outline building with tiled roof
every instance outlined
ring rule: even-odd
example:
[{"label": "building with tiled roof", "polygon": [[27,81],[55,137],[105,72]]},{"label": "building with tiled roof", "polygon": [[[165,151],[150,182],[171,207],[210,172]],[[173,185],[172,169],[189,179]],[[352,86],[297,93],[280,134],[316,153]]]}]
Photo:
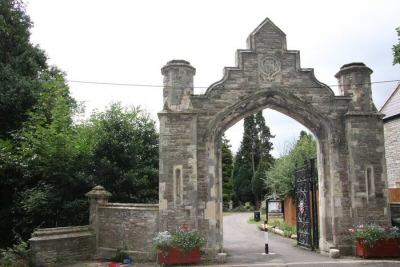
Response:
[{"label": "building with tiled roof", "polygon": [[384,126],[385,140],[385,151],[386,155],[387,171],[389,187],[400,187],[400,82],[396,88],[387,100],[382,107],[380,111],[385,115],[383,119]]}]

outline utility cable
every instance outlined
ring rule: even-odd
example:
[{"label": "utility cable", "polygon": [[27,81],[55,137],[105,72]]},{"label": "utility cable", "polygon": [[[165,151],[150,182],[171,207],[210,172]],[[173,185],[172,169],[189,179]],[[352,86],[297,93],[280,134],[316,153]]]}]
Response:
[{"label": "utility cable", "polygon": [[[67,80],[67,82],[74,83],[88,84],[103,85],[123,86],[136,87],[150,87],[161,88],[165,87],[164,85],[160,85],[140,84],[120,83],[104,82],[83,81],[71,80]],[[316,87],[310,86],[311,87],[306,86],[302,87],[292,86],[288,86],[284,87],[272,87],[276,89],[283,88],[296,88],[294,89],[301,88],[320,88],[321,86]],[[387,81],[382,81],[367,83],[370,84],[378,84],[385,83],[400,82],[400,80],[391,80]],[[194,89],[206,89],[210,87],[197,86],[193,86]],[[329,87],[337,87],[341,85],[339,85],[326,85]],[[364,85],[362,84],[356,84],[359,85]],[[248,89],[252,89],[254,88],[250,88]],[[174,87],[177,88],[179,87]]]}]

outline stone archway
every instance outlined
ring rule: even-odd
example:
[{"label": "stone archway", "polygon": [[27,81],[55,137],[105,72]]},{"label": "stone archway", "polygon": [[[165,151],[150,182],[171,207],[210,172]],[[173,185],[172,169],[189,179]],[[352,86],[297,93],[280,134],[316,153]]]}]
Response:
[{"label": "stone archway", "polygon": [[162,68],[164,79],[164,108],[158,114],[160,121],[160,166],[159,229],[173,231],[183,224],[199,229],[209,237],[209,248],[219,250],[222,245],[222,183],[220,145],[222,134],[235,123],[249,115],[266,108],[271,108],[293,118],[309,129],[318,139],[319,153],[318,158],[320,201],[320,247],[323,252],[335,247],[341,250],[342,255],[354,254],[354,242],[348,234],[348,228],[360,222],[371,221],[388,224],[388,205],[386,167],[384,149],[382,114],[377,111],[372,100],[370,77],[372,71],[362,63],[345,64],[336,75],[339,82],[339,96],[335,96],[331,89],[316,79],[312,69],[301,69],[299,51],[287,51],[285,34],[267,18],[248,36],[248,50],[237,50],[237,67],[225,69],[223,78],[209,87],[204,95],[193,95],[193,78],[196,70],[185,60],[173,60]]}]

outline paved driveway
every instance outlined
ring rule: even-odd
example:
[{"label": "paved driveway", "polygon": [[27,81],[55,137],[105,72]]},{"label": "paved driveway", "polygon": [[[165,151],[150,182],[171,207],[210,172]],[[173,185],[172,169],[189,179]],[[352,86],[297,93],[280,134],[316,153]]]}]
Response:
[{"label": "paved driveway", "polygon": [[325,266],[334,266],[339,267],[344,266],[348,267],[369,266],[400,266],[400,261],[377,260],[379,261],[366,260],[355,257],[346,257],[339,259],[332,259],[315,252],[302,249],[298,247],[293,247],[295,240],[282,237],[273,233],[269,233],[269,255],[263,255],[265,248],[265,241],[264,232],[259,230],[255,224],[248,224],[247,221],[254,213],[232,213],[224,217],[224,252],[228,254],[228,266],[296,266],[300,267]]}]

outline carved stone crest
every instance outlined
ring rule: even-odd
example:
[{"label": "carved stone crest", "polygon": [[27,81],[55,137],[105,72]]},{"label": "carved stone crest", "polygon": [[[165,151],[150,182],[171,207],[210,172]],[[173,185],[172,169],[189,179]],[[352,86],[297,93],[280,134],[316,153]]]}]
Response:
[{"label": "carved stone crest", "polygon": [[268,81],[273,81],[275,76],[279,73],[281,69],[281,65],[280,61],[276,58],[272,56],[265,56],[259,59],[259,67],[262,73]]}]

